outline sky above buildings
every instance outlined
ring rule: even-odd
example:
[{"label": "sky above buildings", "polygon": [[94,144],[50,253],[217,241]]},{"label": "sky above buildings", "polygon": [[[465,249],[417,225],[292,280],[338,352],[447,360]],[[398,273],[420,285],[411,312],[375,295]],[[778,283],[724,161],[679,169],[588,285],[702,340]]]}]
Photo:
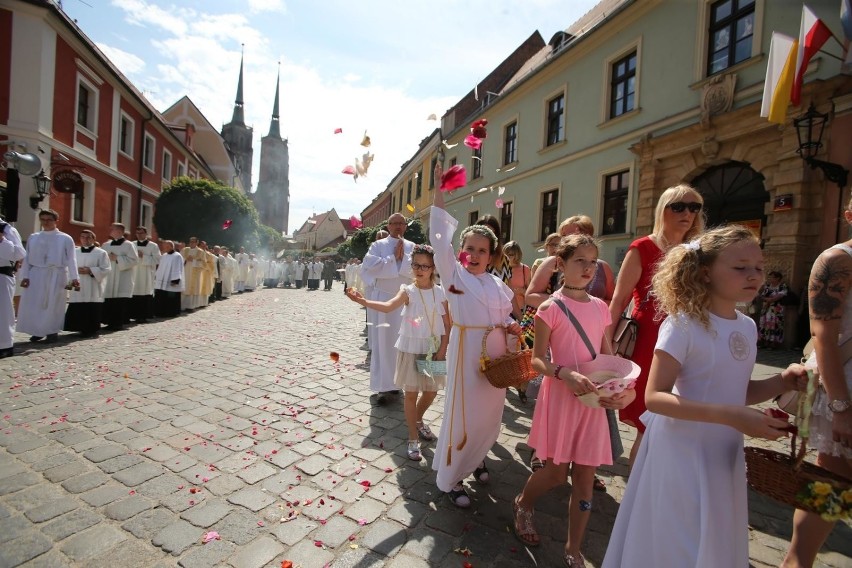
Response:
[{"label": "sky above buildings", "polygon": [[[281,135],[290,141],[290,231],[298,228],[311,215],[334,207],[343,218],[359,214],[387,185],[403,163],[413,155],[421,141],[439,124],[426,118],[431,114],[442,115],[537,29],[547,42],[555,32],[566,28],[596,4],[596,0],[362,0],[62,0],[63,9],[157,108],[162,111],[187,94],[216,128],[231,120],[243,44],[245,55],[245,122],[254,128],[254,188],[257,183],[260,138],[269,132],[279,62],[281,77]],[[356,182],[340,171],[364,152],[360,142],[365,130],[370,135],[375,156],[367,177]]]}]

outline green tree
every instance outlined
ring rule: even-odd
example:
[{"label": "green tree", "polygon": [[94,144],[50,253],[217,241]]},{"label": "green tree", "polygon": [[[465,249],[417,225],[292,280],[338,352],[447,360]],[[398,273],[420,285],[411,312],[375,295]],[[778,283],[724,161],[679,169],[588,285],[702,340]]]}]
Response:
[{"label": "green tree", "polygon": [[[387,230],[387,222],[385,222],[373,227],[364,227],[358,230],[345,242],[341,246],[338,250],[338,254],[347,258],[352,257],[363,258],[366,254],[371,243],[376,240],[376,234],[381,230]],[[414,219],[409,221],[404,237],[409,240],[417,244],[422,244],[426,242],[428,237],[424,232],[423,227],[419,220]],[[340,251],[345,250],[346,256]],[[348,246],[346,249],[342,248]]]},{"label": "green tree", "polygon": [[163,189],[157,201],[153,220],[159,236],[166,239],[186,242],[192,235],[206,241],[211,245],[223,245],[237,249],[242,246],[249,250],[268,249],[275,230],[260,224],[257,211],[251,201],[237,190],[215,181],[185,177],[178,177]]}]

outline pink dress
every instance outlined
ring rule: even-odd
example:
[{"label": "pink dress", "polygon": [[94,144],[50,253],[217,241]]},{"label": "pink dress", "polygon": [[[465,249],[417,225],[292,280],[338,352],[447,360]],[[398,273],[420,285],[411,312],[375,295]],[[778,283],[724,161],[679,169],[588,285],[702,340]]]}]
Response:
[{"label": "pink dress", "polygon": [[[536,450],[536,455],[557,464],[574,462],[580,465],[595,466],[612,464],[612,457],[607,419],[605,409],[588,407],[578,401],[564,381],[545,375],[537,400],[528,444]],[[575,327],[558,306],[554,304],[545,310],[537,312],[536,316],[551,328],[550,345],[553,363],[574,369],[577,364],[591,360],[592,356]],[[559,298],[578,320],[595,349],[599,349],[606,327],[611,321],[607,305],[598,298],[591,297],[587,303],[566,298],[560,291],[553,293],[553,298]]]}]

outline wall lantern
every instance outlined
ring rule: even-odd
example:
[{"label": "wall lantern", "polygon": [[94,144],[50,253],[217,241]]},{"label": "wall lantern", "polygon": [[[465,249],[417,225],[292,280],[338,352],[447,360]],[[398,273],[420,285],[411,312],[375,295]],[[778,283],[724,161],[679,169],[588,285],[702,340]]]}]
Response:
[{"label": "wall lantern", "polygon": [[32,209],[38,209],[41,202],[49,193],[50,184],[52,180],[44,172],[42,169],[37,176],[33,176],[33,178],[36,190],[36,194],[30,197],[30,205]]},{"label": "wall lantern", "polygon": [[827,180],[838,184],[839,188],[843,189],[847,183],[849,171],[841,165],[816,159],[816,157],[822,146],[822,139],[824,128],[828,121],[828,115],[819,113],[811,103],[806,113],[793,121],[797,132],[799,147],[797,151],[809,166],[813,169],[821,168]]}]

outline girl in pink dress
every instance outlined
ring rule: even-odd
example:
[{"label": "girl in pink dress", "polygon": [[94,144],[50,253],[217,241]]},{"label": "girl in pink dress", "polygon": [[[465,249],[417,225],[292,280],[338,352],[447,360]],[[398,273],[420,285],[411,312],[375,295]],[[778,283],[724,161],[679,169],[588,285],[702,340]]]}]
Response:
[{"label": "girl in pink dress", "polygon": [[[604,333],[611,320],[607,304],[585,292],[597,268],[598,246],[592,237],[584,234],[575,234],[562,238],[556,254],[565,285],[540,306],[536,315],[533,366],[545,375],[534,413],[529,442],[541,459],[546,460],[546,467],[531,473],[523,492],[514,499],[514,532],[526,546],[537,546],[540,540],[532,521],[534,502],[551,489],[566,482],[570,472],[573,489],[569,503],[569,529],[563,558],[568,567],[586,566],[580,550],[591,510],[594,474],[597,466],[613,463],[605,408],[621,409],[635,398],[635,391],[630,389],[609,398],[600,398],[600,408],[587,407],[578,400],[578,396],[596,391],[596,385],[576,370],[579,364],[592,360],[595,356],[592,350],[610,354],[610,343]],[[585,334],[585,340],[566,312],[572,313]],[[548,360],[549,348],[552,361]]]}]

